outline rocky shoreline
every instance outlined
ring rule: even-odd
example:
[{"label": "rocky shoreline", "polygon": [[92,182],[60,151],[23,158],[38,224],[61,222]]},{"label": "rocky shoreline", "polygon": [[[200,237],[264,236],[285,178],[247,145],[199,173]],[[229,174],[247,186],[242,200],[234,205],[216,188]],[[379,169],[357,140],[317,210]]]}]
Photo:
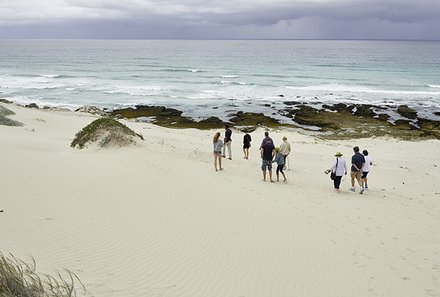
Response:
[{"label": "rocky shoreline", "polygon": [[[331,139],[341,139],[375,137],[391,137],[399,139],[440,139],[440,112],[434,112],[435,119],[423,118],[416,110],[405,105],[391,106],[378,106],[367,104],[348,104],[342,103],[332,104],[309,104],[299,101],[284,101],[282,109],[273,107],[273,111],[270,116],[262,113],[238,111],[226,115],[227,120],[223,120],[216,116],[212,116],[198,121],[190,117],[184,115],[183,111],[163,106],[154,106],[140,105],[132,107],[111,110],[103,109],[93,106],[86,106],[79,108],[75,112],[84,112],[104,116],[131,119],[143,122],[150,122],[161,126],[173,128],[186,128],[209,129],[222,128],[226,123],[240,130],[252,131],[261,126],[271,128],[285,127],[302,129],[320,138]],[[40,108],[33,103],[25,106],[31,108]],[[4,103],[13,103],[4,99],[0,99]],[[58,109],[49,107],[42,107],[46,109]]]}]

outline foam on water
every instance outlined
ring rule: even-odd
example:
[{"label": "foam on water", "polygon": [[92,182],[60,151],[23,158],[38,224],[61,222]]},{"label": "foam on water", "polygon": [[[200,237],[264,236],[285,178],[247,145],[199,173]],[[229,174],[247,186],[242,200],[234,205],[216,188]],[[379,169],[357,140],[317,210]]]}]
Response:
[{"label": "foam on water", "polygon": [[154,40],[136,42],[122,41],[95,41],[91,42],[68,40],[52,41],[49,46],[43,41],[1,41],[0,94],[2,98],[27,104],[33,102],[50,105],[62,104],[66,106],[96,105],[102,107],[113,107],[134,104],[146,104],[178,106],[197,116],[197,112],[211,113],[224,112],[220,107],[227,105],[229,109],[263,111],[262,103],[280,103],[284,101],[297,100],[304,102],[352,102],[382,105],[407,104],[416,108],[440,109],[440,87],[438,83],[440,43],[435,42],[313,41],[197,41]]}]

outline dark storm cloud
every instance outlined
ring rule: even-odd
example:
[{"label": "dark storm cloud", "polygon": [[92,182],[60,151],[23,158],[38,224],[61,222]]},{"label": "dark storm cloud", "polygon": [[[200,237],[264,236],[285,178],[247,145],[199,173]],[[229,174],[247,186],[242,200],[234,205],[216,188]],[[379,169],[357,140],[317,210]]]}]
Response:
[{"label": "dark storm cloud", "polygon": [[440,21],[440,0],[407,1],[387,0],[383,1],[371,0],[327,0],[299,1],[227,0],[221,1],[199,0],[124,0],[39,0],[38,5],[29,4],[27,0],[3,0],[0,4],[0,37],[18,37],[27,38],[31,35],[38,38],[210,38],[347,38],[380,38],[439,39],[440,36],[435,27]]}]

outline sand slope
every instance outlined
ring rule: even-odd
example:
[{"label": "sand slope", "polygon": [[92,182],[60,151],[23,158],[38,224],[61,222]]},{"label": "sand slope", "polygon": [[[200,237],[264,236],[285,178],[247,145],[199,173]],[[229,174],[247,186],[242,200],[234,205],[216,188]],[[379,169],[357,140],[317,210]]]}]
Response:
[{"label": "sand slope", "polygon": [[[128,126],[144,136],[146,140],[131,148],[103,150],[79,150],[68,147],[75,133],[94,119],[92,115],[27,109],[11,105],[3,105],[17,113],[10,118],[24,122],[24,127],[0,127],[0,210],[0,251],[26,259],[30,255],[35,257],[40,271],[48,273],[66,266],[76,272],[93,296],[150,296],[201,297],[250,296],[254,297],[327,296],[440,296],[440,141],[407,142],[383,139],[365,139],[354,141],[321,141],[294,131],[280,131],[270,133],[277,144],[287,135],[293,149],[286,183],[265,183],[261,181],[260,160],[257,156],[263,130],[254,131],[250,160],[243,160],[241,150],[243,134],[233,130],[233,161],[225,160],[224,172],[214,172],[211,140],[215,131],[172,130],[147,124],[124,121]],[[342,184],[343,193],[334,193],[330,179],[322,171],[330,167],[335,151],[342,151],[349,162],[354,144],[370,151],[375,163],[369,177],[370,188],[364,195],[348,192],[349,178],[344,178]]]}]

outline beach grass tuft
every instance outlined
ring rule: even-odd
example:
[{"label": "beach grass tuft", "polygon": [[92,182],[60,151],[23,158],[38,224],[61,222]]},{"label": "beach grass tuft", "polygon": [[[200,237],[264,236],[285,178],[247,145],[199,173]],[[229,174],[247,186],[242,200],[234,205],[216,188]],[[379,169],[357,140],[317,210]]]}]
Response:
[{"label": "beach grass tuft", "polygon": [[22,126],[24,125],[20,122],[7,118],[7,116],[14,115],[15,113],[7,108],[0,105],[0,125],[9,126]]},{"label": "beach grass tuft", "polygon": [[135,142],[133,138],[138,137],[143,140],[143,136],[136,133],[125,125],[114,119],[108,117],[104,117],[94,121],[78,132],[71,143],[71,147],[79,147],[80,149],[84,148],[87,144],[96,143],[101,147],[118,146],[124,146]]},{"label": "beach grass tuft", "polygon": [[[79,292],[85,297],[86,289],[75,273],[65,269],[64,277],[60,272],[55,277],[45,274],[36,273],[36,263],[33,257],[31,265],[11,255],[7,256],[0,252],[0,297],[14,297],[18,296],[23,297],[69,297],[78,296]],[[79,285],[79,290],[75,288]]]}]

